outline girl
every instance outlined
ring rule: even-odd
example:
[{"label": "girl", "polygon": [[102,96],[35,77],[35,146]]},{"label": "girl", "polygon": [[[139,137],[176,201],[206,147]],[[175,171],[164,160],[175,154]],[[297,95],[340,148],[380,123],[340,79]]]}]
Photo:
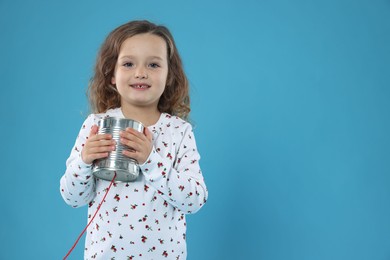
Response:
[{"label": "girl", "polygon": [[[84,259],[186,259],[186,225],[185,214],[196,213],[206,202],[208,194],[199,165],[200,156],[197,150],[191,125],[186,122],[190,109],[188,82],[183,70],[181,60],[172,35],[166,27],[156,25],[147,21],[133,21],[118,27],[108,35],[99,52],[94,74],[89,87],[89,96],[93,114],[89,115],[82,126],[72,151],[66,163],[66,171],[60,182],[61,194],[66,203],[74,207],[89,205],[87,220],[91,220],[104,196],[109,192],[87,231]],[[115,182],[111,188],[110,182],[95,178],[91,172],[91,166],[94,160],[107,157],[109,152],[115,150],[115,142],[109,134],[98,134],[97,122],[106,116],[129,118],[142,122],[146,126],[143,134],[129,128],[120,133],[121,143],[134,149],[123,153],[127,156],[136,159],[142,172],[136,181],[128,183]]]}]

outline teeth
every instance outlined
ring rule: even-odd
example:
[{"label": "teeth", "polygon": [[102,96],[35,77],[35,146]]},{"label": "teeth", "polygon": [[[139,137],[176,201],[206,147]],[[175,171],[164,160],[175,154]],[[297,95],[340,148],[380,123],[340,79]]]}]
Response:
[{"label": "teeth", "polygon": [[142,89],[146,89],[148,87],[145,85],[133,85],[134,88]]}]

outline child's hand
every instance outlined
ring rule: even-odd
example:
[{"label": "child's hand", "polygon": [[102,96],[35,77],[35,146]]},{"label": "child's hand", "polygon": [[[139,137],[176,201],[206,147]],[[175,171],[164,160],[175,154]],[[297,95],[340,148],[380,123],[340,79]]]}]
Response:
[{"label": "child's hand", "polygon": [[81,157],[85,164],[91,164],[94,160],[104,158],[108,156],[108,153],[115,150],[115,140],[112,139],[112,135],[108,134],[98,134],[98,126],[93,125],[90,132],[89,136],[85,144],[81,153]]},{"label": "child's hand", "polygon": [[120,134],[122,144],[134,149],[131,151],[124,150],[123,153],[126,156],[135,159],[140,164],[144,164],[153,148],[152,136],[151,132],[145,127],[144,129],[144,133],[141,133],[131,128],[127,128],[126,131],[122,131]]}]

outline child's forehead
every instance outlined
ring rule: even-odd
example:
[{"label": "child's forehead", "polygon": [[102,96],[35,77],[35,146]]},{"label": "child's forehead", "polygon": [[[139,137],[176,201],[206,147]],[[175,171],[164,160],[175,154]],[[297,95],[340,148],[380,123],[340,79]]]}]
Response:
[{"label": "child's forehead", "polygon": [[122,44],[120,49],[119,56],[137,56],[141,54],[148,54],[148,56],[153,56],[157,57],[166,56],[167,52],[167,45],[165,41],[162,37],[153,34],[147,33],[139,34],[126,38]]},{"label": "child's forehead", "polygon": [[148,49],[151,51],[167,51],[167,44],[163,38],[157,35],[152,34],[148,33],[143,33],[145,34],[138,34],[129,37],[124,40],[121,46],[120,51],[127,51],[143,49],[147,50]]}]

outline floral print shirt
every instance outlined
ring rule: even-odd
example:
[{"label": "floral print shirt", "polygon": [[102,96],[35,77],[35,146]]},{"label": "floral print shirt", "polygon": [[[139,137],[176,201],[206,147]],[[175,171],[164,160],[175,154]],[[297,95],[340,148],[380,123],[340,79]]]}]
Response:
[{"label": "floral print shirt", "polygon": [[[154,146],[146,162],[140,168],[142,172],[134,182],[114,182],[107,196],[94,220],[89,227],[86,235],[84,259],[186,259],[186,223],[185,214],[197,212],[206,202],[208,193],[199,164],[200,159],[191,125],[177,117],[162,113],[157,123],[147,128],[153,133],[153,140]],[[66,163],[66,171],[60,182],[61,194],[66,203],[74,207],[88,205],[88,221],[92,218],[111,182],[93,177],[90,165],[84,163],[81,158],[81,151],[89,134],[91,127],[102,118],[109,116],[124,118],[120,108],[108,110],[105,114],[91,114],[85,121],[80,131],[70,155]]]}]

